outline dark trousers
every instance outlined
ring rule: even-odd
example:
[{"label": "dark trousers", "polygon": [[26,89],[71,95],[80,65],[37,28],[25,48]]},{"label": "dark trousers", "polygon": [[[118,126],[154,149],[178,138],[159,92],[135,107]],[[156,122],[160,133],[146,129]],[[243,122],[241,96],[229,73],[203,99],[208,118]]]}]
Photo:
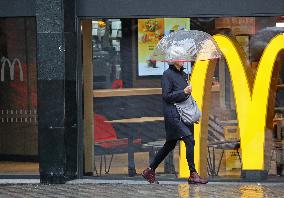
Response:
[{"label": "dark trousers", "polygon": [[[178,140],[167,140],[164,145],[158,152],[150,166],[151,169],[155,170],[158,166],[165,158],[175,147]],[[186,156],[190,172],[196,172],[194,161],[194,139],[192,135],[184,137],[180,140],[183,140],[186,146]]]}]

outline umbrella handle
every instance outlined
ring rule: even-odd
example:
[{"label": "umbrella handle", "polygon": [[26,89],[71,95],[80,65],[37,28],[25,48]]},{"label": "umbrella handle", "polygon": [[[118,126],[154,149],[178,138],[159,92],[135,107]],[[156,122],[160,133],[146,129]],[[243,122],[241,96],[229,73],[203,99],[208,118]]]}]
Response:
[{"label": "umbrella handle", "polygon": [[190,81],[191,77],[191,74],[188,74],[188,78],[187,82],[190,87],[191,85]]}]

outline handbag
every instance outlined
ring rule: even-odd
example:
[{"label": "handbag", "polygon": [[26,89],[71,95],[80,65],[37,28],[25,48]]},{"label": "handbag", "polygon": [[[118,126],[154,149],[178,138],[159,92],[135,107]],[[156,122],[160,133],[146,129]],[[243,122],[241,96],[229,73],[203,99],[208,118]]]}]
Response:
[{"label": "handbag", "polygon": [[179,114],[181,119],[185,124],[190,125],[194,124],[195,122],[199,121],[199,120],[201,116],[201,112],[198,107],[196,102],[193,98],[192,95],[190,95],[187,100],[184,101],[179,103],[174,103],[175,106]]}]

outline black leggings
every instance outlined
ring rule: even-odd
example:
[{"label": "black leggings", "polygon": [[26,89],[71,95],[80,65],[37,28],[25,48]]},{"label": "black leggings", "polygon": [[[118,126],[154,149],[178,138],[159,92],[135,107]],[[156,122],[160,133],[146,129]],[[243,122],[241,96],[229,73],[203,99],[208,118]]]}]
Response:
[{"label": "black leggings", "polygon": [[[166,141],[164,145],[159,151],[156,155],[153,161],[150,165],[150,168],[154,170],[155,170],[158,166],[165,158],[175,147],[178,140],[168,140],[170,141]],[[192,135],[184,137],[182,139],[184,142],[186,146],[186,156],[190,172],[196,172],[194,161],[194,140],[192,136]]]}]

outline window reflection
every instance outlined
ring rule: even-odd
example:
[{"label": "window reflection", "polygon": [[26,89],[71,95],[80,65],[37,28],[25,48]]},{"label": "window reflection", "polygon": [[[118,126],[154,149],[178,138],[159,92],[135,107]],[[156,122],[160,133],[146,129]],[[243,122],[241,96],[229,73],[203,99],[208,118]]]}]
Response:
[{"label": "window reflection", "polygon": [[37,154],[38,156],[37,143],[37,87],[36,64],[36,32],[35,19],[28,17],[19,17],[15,18],[0,18],[0,65],[1,69],[0,80],[0,88],[1,92],[0,97],[0,173],[11,174],[28,172],[31,173],[38,173]]}]

